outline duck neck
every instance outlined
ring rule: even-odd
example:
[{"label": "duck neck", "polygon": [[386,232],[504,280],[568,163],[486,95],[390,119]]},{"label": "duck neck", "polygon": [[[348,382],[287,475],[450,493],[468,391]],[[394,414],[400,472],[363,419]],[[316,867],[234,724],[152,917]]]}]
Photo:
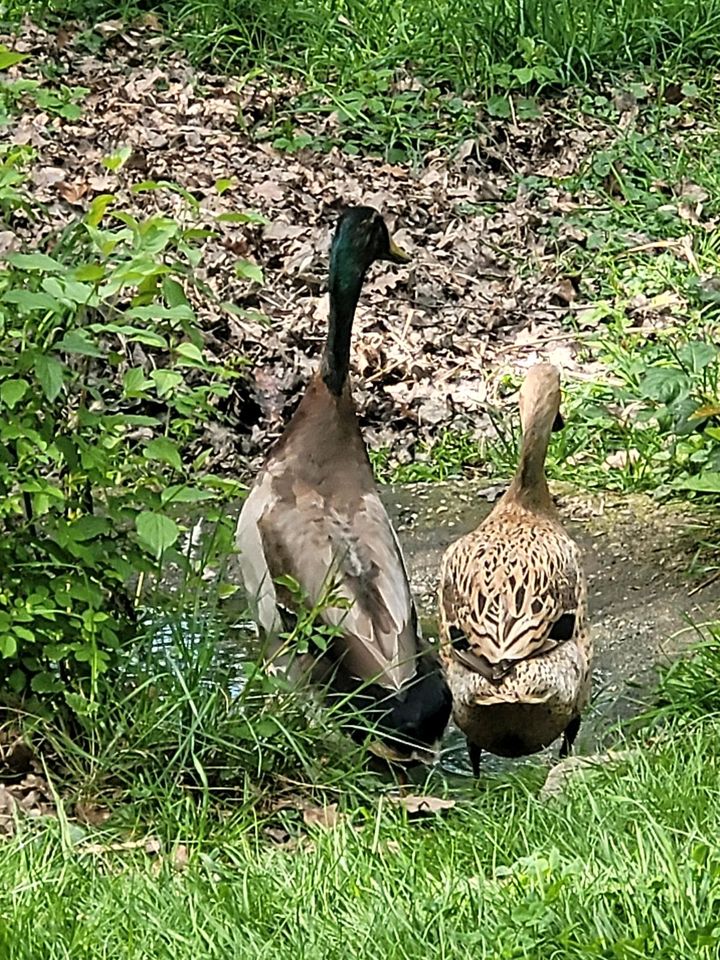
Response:
[{"label": "duck neck", "polygon": [[529,508],[552,508],[552,502],[545,474],[545,462],[553,424],[544,417],[530,417],[524,429],[517,471],[510,489],[514,498]]},{"label": "duck neck", "polygon": [[354,317],[364,278],[364,272],[347,255],[343,256],[342,248],[332,250],[329,277],[329,322],[327,338],[321,364],[321,376],[329,390],[334,394],[340,396],[348,376],[352,328]]}]

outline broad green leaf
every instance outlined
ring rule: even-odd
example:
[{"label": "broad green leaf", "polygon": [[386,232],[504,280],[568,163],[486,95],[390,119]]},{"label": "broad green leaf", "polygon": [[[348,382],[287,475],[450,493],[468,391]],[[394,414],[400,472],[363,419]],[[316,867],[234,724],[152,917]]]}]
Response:
[{"label": "broad green leaf", "polygon": [[[72,597],[83,601],[91,606],[98,608],[104,603],[103,591],[95,584],[89,581],[78,581],[76,580],[71,583],[69,592]],[[83,617],[86,618],[86,613],[83,613]]]},{"label": "broad green leaf", "polygon": [[234,176],[230,178],[221,178],[216,181],[214,185],[216,191],[221,195],[230,189],[237,185],[237,180]]},{"label": "broad green leaf", "polygon": [[237,593],[239,589],[239,586],[235,584],[224,583],[217,586],[217,594],[220,599],[227,599]]},{"label": "broad green leaf", "polygon": [[39,492],[32,495],[32,511],[34,517],[40,517],[45,515],[48,513],[50,506],[50,498],[46,492]]},{"label": "broad green leaf", "polygon": [[157,557],[176,542],[180,534],[177,524],[167,516],[150,511],[142,511],[136,518],[135,525],[140,542],[152,553]]},{"label": "broad green leaf", "polygon": [[139,230],[140,226],[139,221],[126,210],[118,210],[113,212],[113,217],[132,229],[131,237]]},{"label": "broad green leaf", "polygon": [[262,717],[258,720],[253,722],[252,729],[255,736],[261,738],[270,738],[276,735],[279,731],[277,721],[271,716]]},{"label": "broad green leaf", "polygon": [[205,362],[201,351],[195,344],[188,342],[184,342],[177,345],[176,352],[179,357],[187,361],[201,364]]},{"label": "broad green leaf", "polygon": [[58,692],[63,689],[63,684],[56,676],[46,671],[34,674],[31,681],[31,687],[34,692],[39,693],[43,693]]},{"label": "broad green leaf", "polygon": [[167,277],[163,280],[162,287],[163,294],[171,308],[182,306],[189,306],[185,292],[182,285],[176,280],[170,277]]},{"label": "broad green leaf", "polygon": [[125,338],[131,342],[137,342],[162,349],[167,349],[168,345],[167,339],[163,336],[153,331],[149,331],[129,324],[114,324],[93,324],[89,325],[88,329],[94,332],[109,334],[109,333],[116,334]]},{"label": "broad green leaf", "polygon": [[535,98],[521,98],[517,99],[516,108],[517,116],[522,120],[535,119],[542,115]]},{"label": "broad green leaf", "polygon": [[715,472],[709,471],[698,476],[677,480],[671,485],[676,489],[688,490],[716,494],[720,494],[720,472]]},{"label": "broad green leaf", "polygon": [[491,116],[503,119],[508,119],[511,115],[511,110],[509,100],[506,95],[496,95],[489,98],[487,102],[487,111]]},{"label": "broad green leaf", "polygon": [[239,278],[246,279],[259,284],[264,283],[264,276],[261,267],[249,261],[243,260],[238,260],[235,264],[235,273]]},{"label": "broad green leaf", "polygon": [[65,273],[66,267],[53,258],[43,253],[33,253],[29,254],[19,253],[11,253],[5,258],[7,262],[19,269],[31,271],[39,271],[45,273]]},{"label": "broad green leaf", "polygon": [[159,190],[163,188],[163,184],[159,181],[151,180],[145,180],[135,184],[131,188],[133,193],[139,193]]},{"label": "broad green leaf", "polygon": [[26,380],[19,378],[4,381],[0,386],[0,398],[5,405],[12,410],[16,404],[26,393],[30,386]]},{"label": "broad green leaf", "polygon": [[73,523],[67,525],[66,530],[67,534],[72,540],[79,541],[85,541],[93,539],[108,532],[110,524],[107,518],[89,515],[82,517]]},{"label": "broad green leaf", "polygon": [[123,389],[126,396],[131,397],[135,397],[142,396],[152,384],[152,381],[146,377],[142,368],[137,367],[127,369],[124,375],[123,380]]},{"label": "broad green leaf", "polygon": [[100,705],[98,701],[89,700],[82,695],[65,689],[63,695],[68,706],[76,715],[81,716],[88,717],[96,715]]},{"label": "broad green leaf", "polygon": [[525,85],[533,81],[535,77],[535,73],[532,67],[524,66],[514,70],[513,73],[519,83]]},{"label": "broad green leaf", "polygon": [[6,291],[2,298],[4,302],[17,304],[22,310],[27,310],[58,311],[62,308],[62,304],[55,298],[45,292],[28,290],[23,288],[17,288]]},{"label": "broad green leaf", "polygon": [[8,684],[14,693],[20,693],[25,688],[27,679],[23,669],[17,668],[9,674],[7,680]]},{"label": "broad green leaf", "polygon": [[[63,297],[72,304],[83,305],[90,305],[96,297],[96,291],[91,285],[68,279],[64,279],[61,289]],[[54,278],[46,278],[43,282],[43,288],[48,283],[58,283]],[[53,289],[48,291],[52,293]]]},{"label": "broad green leaf", "polygon": [[0,635],[0,656],[6,658],[10,658],[14,657],[17,651],[17,638],[12,634],[6,634]]},{"label": "broad green leaf", "polygon": [[184,381],[182,375],[176,371],[164,369],[152,370],[151,378],[155,385],[158,397],[162,398],[174,392]]},{"label": "broad green leaf", "polygon": [[105,352],[89,339],[86,333],[78,329],[67,332],[58,345],[58,349],[71,353],[94,357],[101,357],[105,355]]},{"label": "broad green leaf", "polygon": [[212,492],[184,485],[173,485],[164,489],[161,494],[161,503],[164,505],[171,503],[194,503],[215,498]]},{"label": "broad green leaf", "polygon": [[695,373],[699,373],[718,358],[719,354],[718,348],[714,344],[703,341],[694,341],[685,345],[679,352],[680,356],[685,366],[690,366]]},{"label": "broad green leaf", "polygon": [[179,452],[175,443],[167,437],[159,437],[150,441],[145,447],[143,453],[147,459],[160,461],[168,464],[179,472],[182,472],[182,464]]},{"label": "broad green leaf", "polygon": [[111,194],[101,194],[94,198],[91,204],[85,219],[87,224],[92,227],[97,227],[102,220],[107,210],[116,200],[116,196]]},{"label": "broad green leaf", "polygon": [[85,264],[76,268],[71,272],[71,276],[77,281],[92,282],[98,282],[104,279],[106,275],[105,267],[99,264]]},{"label": "broad green leaf", "polygon": [[56,399],[62,389],[64,377],[64,366],[54,357],[45,354],[41,354],[36,357],[35,364],[35,374],[47,398],[51,402]]},{"label": "broad green leaf", "polygon": [[185,302],[172,307],[166,307],[160,304],[156,303],[146,306],[136,307],[126,312],[125,316],[129,319],[148,321],[157,320],[176,320],[181,321],[194,319],[194,313],[191,307]]},{"label": "broad green leaf", "polygon": [[641,381],[640,386],[643,395],[663,403],[668,403],[676,399],[679,395],[688,391],[690,387],[689,379],[684,372],[674,367],[654,367],[649,369]]},{"label": "broad green leaf", "polygon": [[10,50],[5,45],[0,45],[0,70],[6,70],[15,65],[23,61],[27,58],[27,54],[18,53]]}]

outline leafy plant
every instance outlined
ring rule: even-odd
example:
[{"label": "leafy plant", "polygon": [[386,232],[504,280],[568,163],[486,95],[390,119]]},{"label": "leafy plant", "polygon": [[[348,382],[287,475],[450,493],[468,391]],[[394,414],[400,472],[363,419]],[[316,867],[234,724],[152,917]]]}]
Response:
[{"label": "leafy plant", "polygon": [[674,488],[701,492],[720,493],[720,370],[720,349],[715,343],[693,340],[677,348],[671,347],[670,356],[664,363],[651,366],[642,378],[640,386],[647,403],[646,413],[653,416],[661,430],[671,432],[675,436],[673,453],[683,472],[673,482]]},{"label": "leafy plant", "polygon": [[[115,195],[97,196],[86,215],[48,243],[47,251],[31,250],[8,254],[0,273],[0,664],[6,689],[16,694],[61,694],[75,710],[88,709],[99,676],[117,660],[125,643],[138,633],[141,587],[165,565],[174,564],[189,578],[201,572],[196,554],[181,547],[188,514],[202,507],[203,515],[223,519],[216,509],[238,486],[204,470],[203,425],[218,416],[217,405],[235,372],[208,357],[191,297],[198,286],[193,275],[201,260],[204,232],[157,214],[140,221],[118,207]],[[22,154],[5,149],[0,170],[0,200],[6,213],[22,203]],[[212,541],[216,550],[228,546],[228,535],[222,528]]]}]

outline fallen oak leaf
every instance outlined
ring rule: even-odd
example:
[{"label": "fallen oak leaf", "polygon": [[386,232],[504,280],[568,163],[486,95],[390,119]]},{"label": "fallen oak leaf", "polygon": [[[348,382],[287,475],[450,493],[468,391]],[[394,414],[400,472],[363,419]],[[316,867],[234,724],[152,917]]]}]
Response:
[{"label": "fallen oak leaf", "polygon": [[89,826],[102,826],[111,816],[111,812],[107,807],[88,801],[77,801],[75,805],[75,815],[80,822]]},{"label": "fallen oak leaf", "polygon": [[568,306],[573,303],[577,296],[578,292],[576,284],[573,278],[562,277],[550,292],[550,303],[562,306]]}]

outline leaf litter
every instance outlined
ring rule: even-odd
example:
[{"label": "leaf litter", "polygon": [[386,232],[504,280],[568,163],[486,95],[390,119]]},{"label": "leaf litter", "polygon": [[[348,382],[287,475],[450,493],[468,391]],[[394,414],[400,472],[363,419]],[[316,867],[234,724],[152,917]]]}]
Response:
[{"label": "leaf litter", "polygon": [[[197,276],[213,294],[196,302],[211,357],[246,361],[245,375],[218,410],[218,423],[206,434],[214,468],[242,473],[253,467],[291,414],[319,357],[327,322],[326,280],[329,240],[339,212],[349,203],[378,206],[414,260],[406,269],[376,265],[368,277],[358,311],[352,357],[356,401],[369,446],[389,448],[391,463],[411,461],[419,443],[432,442],[440,430],[459,430],[477,436],[494,432],[485,410],[495,396],[498,373],[534,362],[541,355],[576,369],[579,341],[563,323],[579,298],[579,278],[565,276],[557,258],[560,243],[550,224],[579,204],[558,182],[578,172],[593,150],[616,134],[608,124],[584,118],[583,124],[562,125],[558,109],[521,122],[478,120],[476,136],[466,140],[451,159],[441,150],[428,151],[420,168],[366,156],[350,156],[337,146],[324,153],[307,148],[290,154],[253,138],[253,132],[267,127],[279,105],[289,103],[297,88],[245,83],[194,68],[158,34],[153,17],[133,27],[113,20],[94,28],[103,39],[102,54],[89,52],[81,26],[66,24],[55,35],[27,22],[20,38],[0,40],[26,56],[8,75],[41,81],[49,59],[66,90],[86,89],[80,117],[54,115],[27,96],[5,132],[13,143],[31,145],[35,152],[29,190],[47,209],[42,221],[22,224],[0,238],[5,252],[28,240],[38,247],[103,193],[115,193],[123,209],[138,217],[160,211],[184,221],[189,214],[181,192],[137,190],[147,180],[178,185],[195,199],[198,219],[214,229]],[[303,130],[324,135],[328,118],[303,119]],[[259,213],[266,222],[237,223],[245,212]],[[527,177],[544,178],[542,192],[527,189]],[[560,240],[565,247],[583,240],[569,229]]]}]

